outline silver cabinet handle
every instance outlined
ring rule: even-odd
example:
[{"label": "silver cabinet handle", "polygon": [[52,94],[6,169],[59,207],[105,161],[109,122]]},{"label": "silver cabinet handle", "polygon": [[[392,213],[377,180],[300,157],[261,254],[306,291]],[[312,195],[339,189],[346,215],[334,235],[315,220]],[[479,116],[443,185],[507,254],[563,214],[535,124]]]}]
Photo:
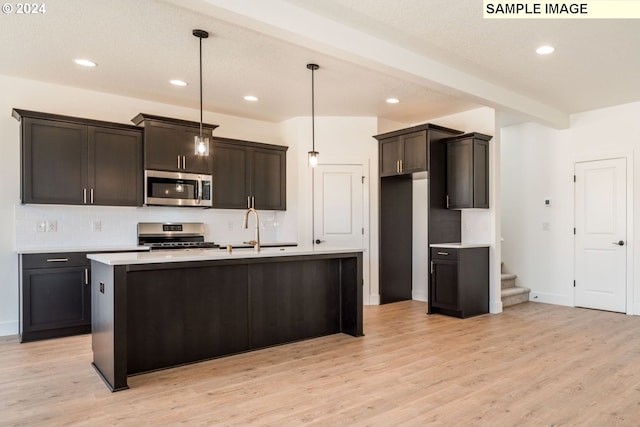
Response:
[{"label": "silver cabinet handle", "polygon": [[430,273],[433,274],[435,270],[434,266],[434,262],[432,260],[430,263]]},{"label": "silver cabinet handle", "polygon": [[48,262],[67,262],[70,260],[67,258],[51,258],[46,260]]},{"label": "silver cabinet handle", "polygon": [[449,208],[450,204],[449,197],[447,194],[446,199],[446,208]]},{"label": "silver cabinet handle", "polygon": [[182,161],[183,169],[186,169],[186,157],[184,154],[182,157]]},{"label": "silver cabinet handle", "polygon": [[251,207],[251,196],[248,196],[247,199],[247,208],[250,209]]},{"label": "silver cabinet handle", "polygon": [[94,190],[92,187],[90,190],[90,204],[94,205]]},{"label": "silver cabinet handle", "polygon": [[255,198],[253,195],[251,198],[251,207],[255,209]]},{"label": "silver cabinet handle", "polygon": [[87,202],[87,192],[86,188],[83,188],[83,204],[86,204]]},{"label": "silver cabinet handle", "polygon": [[181,167],[180,155],[177,155],[177,168],[180,169]]},{"label": "silver cabinet handle", "polygon": [[403,160],[399,160],[400,170],[400,172],[403,172]]},{"label": "silver cabinet handle", "polygon": [[399,159],[398,161],[397,159],[396,164],[396,173],[400,173]]},{"label": "silver cabinet handle", "polygon": [[438,255],[448,256],[450,254],[447,252],[437,252]]},{"label": "silver cabinet handle", "polygon": [[85,281],[85,285],[88,285],[89,283],[89,275],[88,268],[86,268],[84,269]]}]

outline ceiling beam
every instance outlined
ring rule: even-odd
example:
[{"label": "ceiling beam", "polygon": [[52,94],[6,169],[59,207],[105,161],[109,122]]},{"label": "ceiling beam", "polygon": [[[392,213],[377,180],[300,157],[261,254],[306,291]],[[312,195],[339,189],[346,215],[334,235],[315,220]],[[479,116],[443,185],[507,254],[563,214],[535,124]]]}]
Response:
[{"label": "ceiling beam", "polygon": [[408,81],[505,112],[519,114],[546,125],[560,129],[569,127],[569,114],[535,99],[500,85],[383,39],[321,16],[285,0],[164,0],[170,3],[202,13],[285,41],[354,63]]}]

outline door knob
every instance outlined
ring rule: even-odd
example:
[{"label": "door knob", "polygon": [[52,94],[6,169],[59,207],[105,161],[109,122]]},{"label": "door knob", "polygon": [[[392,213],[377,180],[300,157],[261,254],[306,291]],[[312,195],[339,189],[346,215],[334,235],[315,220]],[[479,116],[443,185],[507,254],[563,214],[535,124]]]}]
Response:
[{"label": "door knob", "polygon": [[316,239],[315,242],[315,244],[319,244],[323,242],[324,242],[324,240]]},{"label": "door knob", "polygon": [[622,240],[621,240],[617,242],[613,242],[613,244],[621,246],[624,246],[625,242]]}]

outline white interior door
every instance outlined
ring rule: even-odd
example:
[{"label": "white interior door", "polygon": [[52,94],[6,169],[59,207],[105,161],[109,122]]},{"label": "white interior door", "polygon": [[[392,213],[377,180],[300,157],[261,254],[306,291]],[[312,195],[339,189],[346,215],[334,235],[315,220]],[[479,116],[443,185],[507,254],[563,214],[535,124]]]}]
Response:
[{"label": "white interior door", "polygon": [[358,248],[363,248],[363,198],[362,165],[319,165],[314,171],[314,243],[333,247]]},{"label": "white interior door", "polygon": [[626,312],[626,239],[626,202],[626,158],[575,163],[575,225],[576,229],[575,244],[575,279],[575,306],[621,312]]}]

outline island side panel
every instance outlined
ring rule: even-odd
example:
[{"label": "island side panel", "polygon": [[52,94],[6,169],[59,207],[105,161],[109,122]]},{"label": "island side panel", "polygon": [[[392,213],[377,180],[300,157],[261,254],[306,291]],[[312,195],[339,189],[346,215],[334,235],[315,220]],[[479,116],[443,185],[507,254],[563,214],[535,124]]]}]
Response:
[{"label": "island side panel", "polygon": [[362,261],[362,255],[360,252],[357,256],[341,259],[340,270],[341,313],[341,331],[352,336],[363,336],[363,284]]},{"label": "island side panel", "polygon": [[249,266],[251,341],[252,348],[258,348],[315,337],[340,333],[340,286],[339,259],[306,259],[304,260],[257,263]]},{"label": "island side panel", "polygon": [[180,263],[173,263],[158,269],[128,272],[128,287],[128,371],[130,375],[249,350],[247,265],[198,266],[193,264],[186,268]]},{"label": "island side panel", "polygon": [[110,266],[92,260],[91,270],[92,335],[93,365],[107,385],[113,391],[127,389],[127,367],[126,326],[127,322],[126,309],[126,272],[124,266]]}]

